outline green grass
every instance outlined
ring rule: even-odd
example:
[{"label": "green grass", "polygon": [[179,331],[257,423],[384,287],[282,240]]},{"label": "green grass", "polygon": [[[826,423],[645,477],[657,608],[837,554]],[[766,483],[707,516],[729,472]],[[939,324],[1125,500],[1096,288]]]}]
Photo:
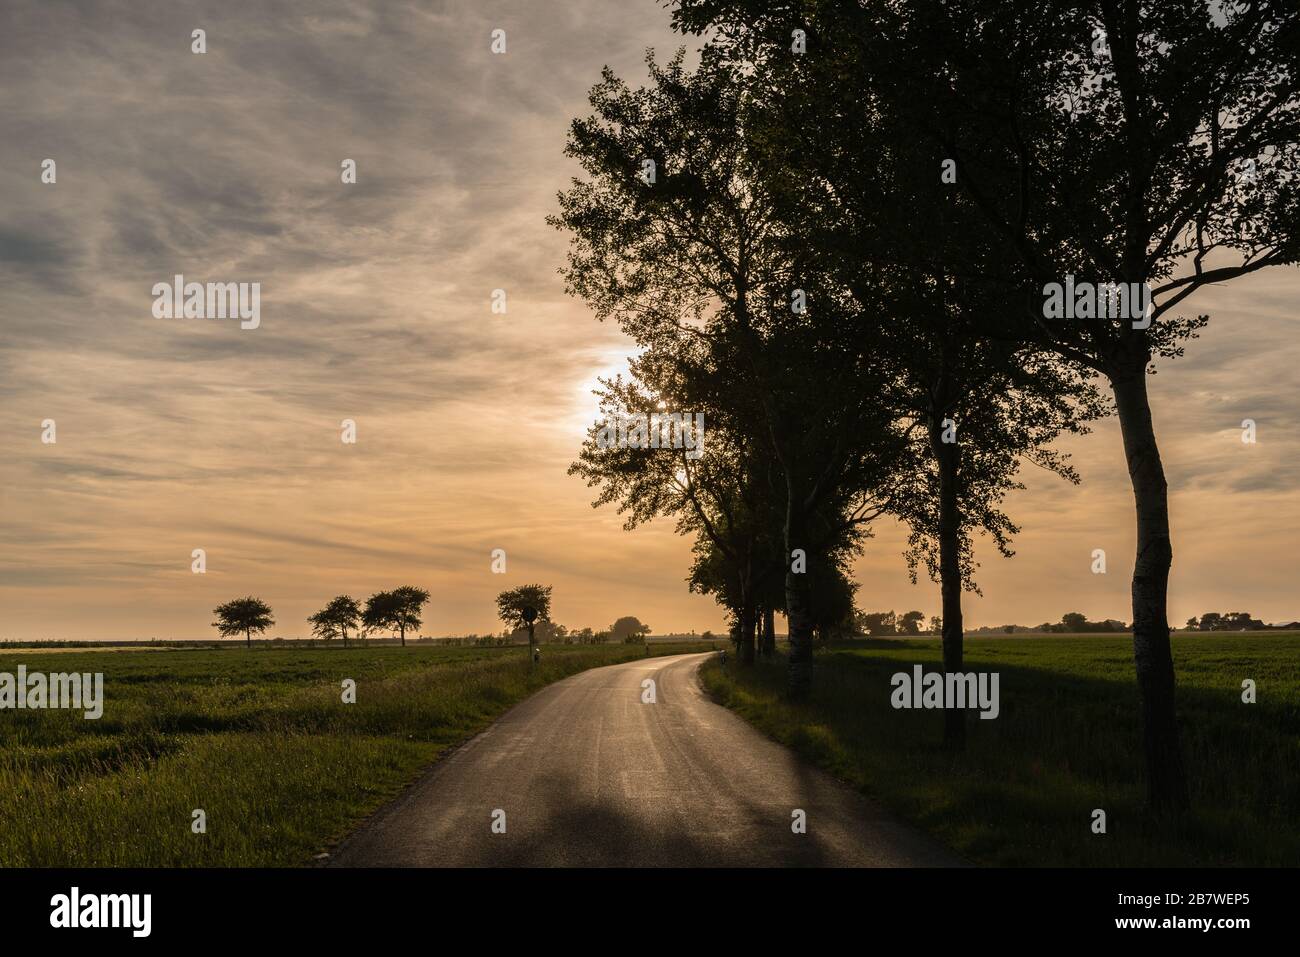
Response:
[{"label": "green grass", "polygon": [[[180,650],[143,654],[64,651],[55,655],[31,650],[0,653],[0,671],[104,672],[104,715],[97,721],[69,711],[0,710],[0,866],[289,866],[303,864],[416,778],[440,753],[479,732],[500,714],[547,683],[588,668],[643,657],[642,645],[547,646],[534,673],[522,648],[424,647]],[[651,644],[654,655],[708,649],[708,644]],[[357,681],[357,703],[342,704],[341,683],[346,677]],[[192,810],[206,811],[207,833],[191,833]]]},{"label": "green grass", "polygon": [[[935,640],[862,640],[818,654],[814,696],[797,704],[785,699],[785,663],[778,661],[747,670],[710,661],[701,672],[708,692],[760,729],[865,792],[977,863],[1005,866],[1295,866],[1300,858],[1300,635],[1174,636],[1179,715],[1194,811],[1177,826],[1146,814],[1131,639],[1127,636],[966,639],[967,670],[999,671],[1001,715],[992,721],[969,716],[967,753],[954,756],[939,749],[943,712],[892,709],[890,675],[919,663],[938,671],[941,652]],[[1094,807],[1106,810],[1109,833],[1096,836],[1090,828]],[[1241,681],[1255,679],[1259,703],[1242,703]]]}]

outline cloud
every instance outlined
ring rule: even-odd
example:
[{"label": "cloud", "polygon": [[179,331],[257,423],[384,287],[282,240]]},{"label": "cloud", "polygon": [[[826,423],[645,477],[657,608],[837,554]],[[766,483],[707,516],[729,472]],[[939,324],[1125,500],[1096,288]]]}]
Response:
[{"label": "cloud", "polygon": [[[329,595],[419,580],[434,591],[433,633],[494,628],[493,594],[522,579],[555,579],[557,615],[569,625],[599,625],[635,613],[661,628],[720,627],[714,602],[685,592],[690,547],[664,522],[628,536],[614,513],[590,509],[591,489],[564,473],[596,404],[583,388],[634,347],[565,295],[558,275],[566,240],[543,222],[575,167],[561,155],[565,136],[604,64],[639,83],[647,46],[666,54],[682,43],[655,0],[215,2],[10,0],[0,8],[0,196],[0,539],[14,558],[0,566],[4,637],[208,636],[209,609],[231,594],[266,593],[288,634]],[[1295,270],[1207,291],[1188,307],[1215,315],[1206,336],[1153,381],[1157,419],[1176,500],[1240,519],[1297,506],[1292,380],[1300,352],[1294,333]],[[1009,503],[1024,530],[1014,562],[989,559],[973,622],[1059,618],[1059,588],[1073,589],[1095,542],[1123,554],[1133,515],[1117,435],[1111,422],[1075,446],[1084,488],[1029,474],[1032,489]],[[243,332],[235,322],[154,319],[150,287],[179,273],[192,280],[261,282],[262,328]],[[892,531],[883,525],[860,569],[868,604],[937,607],[934,591],[907,586]],[[1183,535],[1235,565],[1276,567],[1282,543],[1236,540],[1197,525]],[[1124,616],[1127,587],[1118,573],[1096,587],[1097,616]],[[1260,422],[1260,444],[1244,450],[1232,433],[1246,416]],[[491,548],[508,548],[510,576],[489,573]],[[191,548],[209,549],[209,575],[189,574]],[[508,53],[489,53],[490,30],[507,30]],[[489,312],[492,289],[507,290],[508,314]],[[43,419],[57,420],[58,444],[40,444]],[[357,445],[339,441],[342,419],[358,422]],[[57,160],[57,184],[39,182],[44,158]],[[206,30],[208,53],[189,52],[193,29]],[[356,160],[358,183],[340,182],[342,160]],[[1212,603],[1215,575],[1197,571]],[[1255,614],[1297,616],[1259,602]]]}]

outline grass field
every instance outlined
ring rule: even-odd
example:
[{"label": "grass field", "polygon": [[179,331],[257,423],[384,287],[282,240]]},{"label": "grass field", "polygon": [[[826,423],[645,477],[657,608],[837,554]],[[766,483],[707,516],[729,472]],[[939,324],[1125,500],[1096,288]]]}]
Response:
[{"label": "grass field", "polygon": [[[219,650],[176,650],[108,655],[85,649],[61,649],[57,655],[31,650],[0,652],[0,671],[104,672],[104,717],[87,721],[79,711],[0,710],[0,866],[284,866],[301,865],[411,781],[443,751],[469,738],[518,701],[549,682],[588,668],[644,656],[642,645],[544,646],[542,664],[533,674],[524,648],[398,647],[246,650],[233,646]],[[709,644],[650,644],[655,656],[707,649]],[[356,680],[356,704],[342,704],[342,681]],[[192,833],[192,811],[206,811],[207,833]]]},{"label": "grass field", "polygon": [[[890,677],[919,663],[938,671],[941,654],[936,640],[861,640],[818,654],[814,697],[796,705],[784,700],[785,663],[778,661],[744,671],[711,660],[702,671],[708,692],[760,729],[866,792],[975,862],[990,865],[1095,866],[1298,865],[1300,856],[1300,635],[1279,635],[1173,636],[1183,746],[1195,810],[1179,828],[1160,824],[1145,814],[1131,639],[1127,636],[966,639],[967,670],[999,672],[1001,715],[992,721],[969,716],[967,753],[955,757],[939,749],[943,712],[892,709]],[[1257,682],[1258,704],[1243,704],[1241,684],[1247,677]],[[1092,811],[1106,810],[1107,834],[1091,833]]]}]

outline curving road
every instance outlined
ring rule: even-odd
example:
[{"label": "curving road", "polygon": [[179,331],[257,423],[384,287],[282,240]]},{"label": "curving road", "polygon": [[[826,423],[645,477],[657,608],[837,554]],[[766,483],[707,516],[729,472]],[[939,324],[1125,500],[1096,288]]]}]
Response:
[{"label": "curving road", "polygon": [[[895,821],[865,797],[809,765],[703,695],[695,673],[707,654],[653,658],[590,670],[552,684],[520,704],[443,761],[336,849],[330,866],[953,866],[962,862],[927,837]],[[657,703],[642,704],[642,681],[655,680]],[[792,833],[792,810],[806,811],[806,834]],[[505,833],[492,833],[493,812],[505,811]]]}]

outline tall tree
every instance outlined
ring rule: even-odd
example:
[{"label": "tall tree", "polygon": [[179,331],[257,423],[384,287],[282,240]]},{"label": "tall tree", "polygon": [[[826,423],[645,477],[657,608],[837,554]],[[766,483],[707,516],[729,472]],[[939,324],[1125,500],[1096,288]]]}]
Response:
[{"label": "tall tree", "polygon": [[[602,490],[593,505],[614,504],[626,518],[624,526],[629,531],[657,516],[675,517],[679,534],[698,534],[716,548],[728,566],[730,588],[721,597],[735,615],[741,638],[740,658],[745,662],[753,661],[757,587],[764,570],[760,559],[770,530],[761,520],[771,512],[765,503],[766,488],[759,479],[761,438],[718,397],[726,388],[725,378],[711,359],[707,343],[682,335],[661,338],[631,363],[631,376],[604,382],[597,391],[602,419],[589,430],[587,440],[569,471]],[[610,441],[610,428],[636,429],[667,412],[703,416],[702,446],[648,441]]]},{"label": "tall tree", "polygon": [[[680,54],[664,68],[650,62],[652,86],[634,91],[608,71],[591,96],[595,114],[573,124],[568,150],[589,174],[560,195],[561,213],[551,221],[574,234],[566,276],[570,290],[588,300],[600,319],[612,317],[645,348],[658,345],[671,354],[692,338],[702,344],[726,387],[712,397],[750,448],[760,440],[779,467],[792,690],[805,691],[811,680],[813,617],[811,580],[823,570],[824,555],[846,523],[867,522],[879,509],[900,442],[888,401],[880,401],[890,376],[871,350],[845,344],[845,334],[855,325],[871,328],[877,317],[858,309],[802,255],[801,243],[778,222],[763,171],[753,166],[744,133],[747,104],[737,76],[707,52],[698,70],[686,72]],[[743,654],[750,655],[752,622],[742,622]],[[853,506],[837,509],[829,503],[852,498]]]},{"label": "tall tree", "polygon": [[[853,4],[827,0],[679,0],[678,23],[687,30],[714,29],[740,58],[768,56],[788,46],[791,26],[808,31],[808,55],[800,66],[822,90],[839,90],[838,99],[876,102],[956,170],[956,182],[1027,278],[1024,309],[1006,313],[1007,337],[1037,342],[1107,377],[1114,395],[1136,507],[1137,547],[1132,586],[1134,644],[1150,805],[1177,811],[1188,802],[1178,738],[1166,597],[1172,557],[1165,476],[1153,425],[1146,379],[1154,359],[1178,356],[1206,317],[1180,318],[1174,313],[1198,288],[1300,260],[1300,7],[1274,2],[1208,4],[1200,0],[915,0]],[[1043,293],[1078,276],[1093,286],[1112,283],[1151,291],[1151,308],[1142,316],[1101,315],[1091,308],[1066,321],[1044,314]],[[835,127],[824,129],[824,149],[837,149]]]},{"label": "tall tree", "polygon": [[261,634],[274,623],[270,606],[258,598],[248,596],[219,605],[213,612],[218,618],[212,624],[223,638],[245,633],[247,645],[251,651],[251,634],[255,632]]}]

